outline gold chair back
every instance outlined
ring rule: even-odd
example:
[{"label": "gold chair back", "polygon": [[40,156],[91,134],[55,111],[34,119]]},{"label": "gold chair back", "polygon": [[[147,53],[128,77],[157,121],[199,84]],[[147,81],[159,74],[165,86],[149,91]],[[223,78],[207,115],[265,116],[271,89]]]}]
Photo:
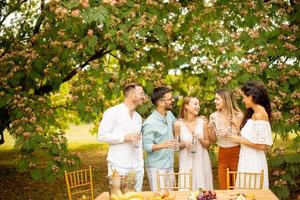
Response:
[{"label": "gold chair back", "polygon": [[90,165],[88,169],[79,170],[70,172],[65,171],[65,176],[68,193],[69,200],[85,200],[83,199],[90,200],[94,200],[94,194],[92,176],[92,170]]},{"label": "gold chair back", "polygon": [[226,176],[227,186],[227,190],[234,189],[263,189],[264,175],[264,170],[260,170],[262,171],[259,173],[248,172],[244,172],[230,171],[228,167],[227,170]]},{"label": "gold chair back", "polygon": [[156,172],[156,176],[157,186],[158,191],[165,190],[187,190],[192,191],[192,169],[189,170],[191,171],[184,173],[160,173],[158,169]]}]

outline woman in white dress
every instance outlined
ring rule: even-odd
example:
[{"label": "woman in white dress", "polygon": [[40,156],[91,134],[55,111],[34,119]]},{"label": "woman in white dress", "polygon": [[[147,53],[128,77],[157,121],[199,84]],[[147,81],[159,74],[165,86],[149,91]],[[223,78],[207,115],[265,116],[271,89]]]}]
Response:
[{"label": "woman in white dress", "polygon": [[[179,173],[188,172],[192,169],[192,189],[197,191],[200,187],[205,190],[213,190],[213,183],[211,163],[207,148],[210,146],[210,142],[208,138],[208,123],[205,117],[198,117],[199,111],[199,100],[195,97],[184,97],[179,116],[179,120],[174,123],[174,132],[175,138],[179,138],[180,142],[179,163]],[[183,180],[179,180],[178,184],[182,184]]]},{"label": "woman in white dress", "polygon": [[238,166],[238,172],[254,172],[259,173],[264,169],[264,177],[263,188],[265,189],[269,188],[268,173],[268,168],[265,153],[266,149],[267,151],[268,146],[272,145],[272,135],[270,123],[271,117],[271,109],[269,97],[267,91],[263,85],[253,81],[248,81],[242,88],[243,103],[247,109],[246,114],[241,126],[241,136],[231,135],[227,136],[232,142],[236,142],[241,144],[240,154]]}]

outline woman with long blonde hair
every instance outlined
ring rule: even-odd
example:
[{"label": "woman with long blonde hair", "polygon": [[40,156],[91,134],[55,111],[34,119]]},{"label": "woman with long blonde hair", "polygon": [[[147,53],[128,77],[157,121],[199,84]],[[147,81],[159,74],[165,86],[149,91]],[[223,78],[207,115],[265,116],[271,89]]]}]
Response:
[{"label": "woman with long blonde hair", "polygon": [[[208,121],[203,117],[199,117],[200,103],[198,98],[194,97],[184,97],[181,107],[180,111],[179,118],[174,124],[174,132],[175,138],[179,138],[180,142],[179,163],[179,173],[187,173],[192,169],[193,176],[193,180],[192,187],[194,191],[200,188],[207,190],[213,190],[213,184],[211,163],[207,148],[211,145],[208,136]],[[181,184],[185,181],[180,179],[178,184]]]},{"label": "woman with long blonde hair", "polygon": [[211,142],[213,143],[217,142],[219,147],[218,156],[218,175],[219,189],[226,189],[226,169],[228,168],[236,172],[239,158],[240,144],[230,141],[226,136],[230,134],[239,135],[239,131],[240,127],[243,117],[243,113],[238,106],[235,98],[233,94],[229,90],[221,89],[216,91],[214,103],[215,103],[216,111],[210,115],[209,122],[209,137]]}]

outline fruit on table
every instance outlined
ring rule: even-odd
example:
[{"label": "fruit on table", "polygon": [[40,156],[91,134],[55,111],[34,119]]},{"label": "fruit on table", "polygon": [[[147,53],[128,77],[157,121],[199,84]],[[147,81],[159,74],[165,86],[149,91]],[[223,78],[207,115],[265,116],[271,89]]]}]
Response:
[{"label": "fruit on table", "polygon": [[135,198],[140,199],[144,199],[144,197],[141,193],[135,192],[128,192],[123,195],[124,199],[124,200],[135,199],[133,198],[137,199]]},{"label": "fruit on table", "polygon": [[157,192],[153,193],[148,196],[148,200],[174,200],[176,199],[176,195],[174,193],[173,195],[171,194],[167,191],[163,191],[161,192]]},{"label": "fruit on table", "polygon": [[111,200],[145,200],[144,196],[140,193],[136,192],[128,192],[124,194],[122,194],[121,190],[120,192],[119,190],[117,194],[111,194]]},{"label": "fruit on table", "polygon": [[247,194],[239,193],[235,195],[232,195],[229,200],[255,200],[255,195],[252,193]]},{"label": "fruit on table", "polygon": [[189,197],[189,200],[205,200],[216,199],[216,192],[209,190],[206,191],[202,189],[199,189],[199,191],[192,192]]}]

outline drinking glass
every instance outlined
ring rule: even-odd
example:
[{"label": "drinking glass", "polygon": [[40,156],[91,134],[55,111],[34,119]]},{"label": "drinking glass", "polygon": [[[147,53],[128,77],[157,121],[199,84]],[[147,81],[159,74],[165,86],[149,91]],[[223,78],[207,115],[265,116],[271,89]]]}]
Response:
[{"label": "drinking glass", "polygon": [[176,146],[172,149],[175,151],[179,151],[179,136],[175,136],[174,139],[174,141],[176,142]]},{"label": "drinking glass", "polygon": [[134,148],[137,149],[140,147],[141,139],[141,134],[140,133],[136,133],[139,134],[140,138],[138,141],[132,142]]},{"label": "drinking glass", "polygon": [[194,154],[195,154],[197,150],[196,149],[196,138],[193,137],[192,140],[192,146],[191,153]]}]

